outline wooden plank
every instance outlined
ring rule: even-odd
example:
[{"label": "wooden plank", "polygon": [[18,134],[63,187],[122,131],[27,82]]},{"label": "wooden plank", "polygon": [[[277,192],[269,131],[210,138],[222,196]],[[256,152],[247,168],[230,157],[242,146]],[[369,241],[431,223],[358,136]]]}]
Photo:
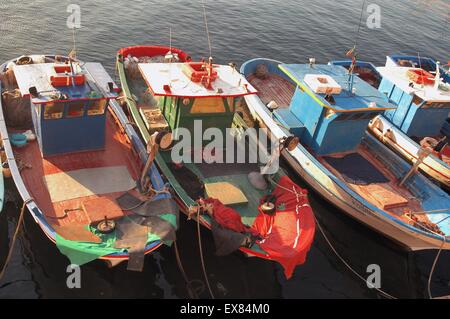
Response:
[{"label": "wooden plank", "polygon": [[215,183],[205,183],[205,190],[209,198],[219,199],[224,205],[230,205],[248,203],[248,200],[241,190],[237,187],[230,183],[226,182],[219,182]]},{"label": "wooden plank", "polygon": [[264,79],[260,79],[253,75],[248,76],[248,80],[258,91],[258,95],[264,104],[268,105],[267,104],[272,101],[276,102],[280,108],[287,108],[290,104],[293,95],[295,91],[295,85],[294,85],[282,77],[274,74],[270,74]]}]

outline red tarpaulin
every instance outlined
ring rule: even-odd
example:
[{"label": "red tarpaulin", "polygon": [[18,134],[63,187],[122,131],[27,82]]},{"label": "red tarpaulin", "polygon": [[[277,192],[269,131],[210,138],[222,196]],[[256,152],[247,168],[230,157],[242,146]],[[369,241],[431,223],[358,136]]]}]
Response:
[{"label": "red tarpaulin", "polygon": [[252,227],[259,232],[264,239],[259,244],[270,256],[270,258],[280,263],[284,268],[286,277],[290,279],[296,266],[304,263],[309,250],[314,238],[315,228],[315,222],[312,210],[307,197],[307,192],[291,181],[289,177],[283,175],[272,194],[276,197],[276,203],[277,211],[274,216],[269,216],[261,211],[256,218]]},{"label": "red tarpaulin", "polygon": [[251,228],[247,227],[242,223],[241,216],[234,209],[223,205],[219,200],[213,199],[206,199],[204,203],[209,203],[213,205],[213,215],[218,224],[224,227],[240,233],[248,233],[257,234],[263,238],[258,244],[268,253],[270,259],[279,262],[284,268],[286,277],[290,279],[296,266],[304,263],[309,250],[314,238],[315,228],[315,223],[313,213],[308,201],[307,192],[292,182],[289,177],[284,176],[280,178],[277,186],[272,194],[277,198],[275,204],[277,208],[276,214],[272,216],[265,214],[260,210]]}]

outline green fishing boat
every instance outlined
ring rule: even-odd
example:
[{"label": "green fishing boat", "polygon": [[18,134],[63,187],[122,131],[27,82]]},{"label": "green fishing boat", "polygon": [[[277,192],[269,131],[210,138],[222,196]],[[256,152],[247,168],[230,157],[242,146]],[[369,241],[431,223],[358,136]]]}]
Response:
[{"label": "green fishing boat", "polygon": [[[266,156],[254,156],[262,150],[268,151],[260,135],[247,134],[249,126],[257,127],[257,123],[246,121],[249,117],[241,104],[242,97],[258,93],[233,66],[213,64],[211,57],[208,61],[192,62],[187,54],[180,50],[172,48],[139,46],[121,49],[117,56],[117,67],[122,87],[122,106],[148,146],[148,151],[153,154],[162,174],[170,183],[178,203],[184,213],[212,231],[217,255],[225,255],[239,249],[247,255],[279,262],[284,268],[285,274],[289,279],[297,265],[304,263],[314,237],[315,225],[313,213],[308,201],[307,192],[290,180],[282,170],[274,165],[282,149],[295,147],[298,140],[289,138],[274,142],[271,153]],[[171,136],[171,149],[157,152],[156,144],[167,143],[166,136]],[[217,143],[217,136],[221,136],[226,143]],[[236,142],[230,147],[229,140]]]}]

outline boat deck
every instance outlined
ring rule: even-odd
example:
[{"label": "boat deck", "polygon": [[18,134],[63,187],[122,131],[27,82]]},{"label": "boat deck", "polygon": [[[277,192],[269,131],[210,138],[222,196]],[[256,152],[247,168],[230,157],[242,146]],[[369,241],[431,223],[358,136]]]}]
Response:
[{"label": "boat deck", "polygon": [[[398,185],[398,179],[363,146],[360,146],[356,152],[350,153],[334,154],[327,157],[318,157],[319,161],[336,176],[347,184],[357,193],[369,202],[392,215],[408,223],[412,221],[404,214],[407,212],[414,212],[419,213],[424,211],[421,204],[407,189]],[[353,181],[346,174],[345,168],[338,167],[332,164],[334,159],[340,159],[343,163],[343,167],[346,165],[353,165],[351,171],[355,172],[355,163],[346,159],[355,155],[361,159],[358,163],[359,166],[356,171],[367,171],[371,175],[365,180]],[[421,222],[430,222],[425,215],[418,215]]]},{"label": "boat deck", "polygon": [[292,98],[295,91],[295,85],[290,82],[282,77],[278,75],[274,74],[268,74],[265,79],[261,79],[252,74],[246,78],[258,91],[258,95],[263,103],[266,105],[272,101],[276,102],[280,108],[285,108],[289,107]]},{"label": "boat deck", "polygon": [[[138,180],[140,164],[138,156],[134,152],[125,134],[120,131],[112,114],[108,110],[106,130],[106,142],[104,150],[83,152],[53,156],[43,159],[37,141],[31,142],[23,148],[15,148],[14,152],[19,165],[24,167],[21,172],[24,182],[31,195],[35,200],[49,223],[55,226],[82,225],[90,225],[93,218],[99,216],[91,216],[85,211],[83,203],[95,199],[109,199],[113,201],[126,192],[116,192],[92,195],[59,201],[52,201],[52,196],[46,183],[46,178],[55,174],[86,169],[109,168],[114,172],[115,167],[121,167],[126,169],[133,180]],[[111,213],[104,209],[104,202],[90,202],[89,207],[90,211],[97,211],[104,215]],[[120,210],[114,214],[126,214]],[[135,196],[139,197],[138,192],[132,191]],[[110,216],[116,218],[121,216]]]}]

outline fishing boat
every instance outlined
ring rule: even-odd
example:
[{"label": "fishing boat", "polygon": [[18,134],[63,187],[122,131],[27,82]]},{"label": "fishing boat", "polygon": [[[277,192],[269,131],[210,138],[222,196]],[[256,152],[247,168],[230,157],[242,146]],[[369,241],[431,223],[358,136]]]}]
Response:
[{"label": "fishing boat", "polygon": [[[265,167],[259,160],[250,161],[251,154],[239,163],[219,160],[214,156],[220,154],[225,158],[230,154],[234,160],[238,153],[245,152],[252,140],[257,145],[261,140],[252,137],[248,142],[244,136],[249,124],[244,120],[245,115],[240,108],[242,97],[256,94],[256,90],[245,80],[233,66],[213,64],[211,57],[208,61],[192,62],[189,58],[184,62],[176,62],[171,58],[174,48],[166,48],[159,56],[169,56],[165,63],[138,63],[140,76],[136,77],[133,67],[129,69],[124,60],[127,55],[127,48],[119,51],[117,59],[118,71],[130,114],[145,142],[162,130],[171,132],[175,141],[170,151],[161,151],[156,156],[156,161],[162,173],[169,181],[175,193],[178,204],[187,215],[212,231],[217,255],[226,255],[239,249],[248,256],[277,261],[283,266],[286,277],[290,278],[296,266],[304,262],[314,237],[315,227],[314,217],[305,190],[296,185],[279,169],[263,171],[272,161]],[[232,146],[222,144],[209,150],[204,140],[198,141],[194,135],[202,137],[209,130],[214,130],[226,140],[234,141]],[[143,91],[148,95],[144,100],[151,101],[158,120],[151,121],[142,109],[148,106],[135,99]],[[173,152],[184,139],[180,135],[183,130],[192,138],[186,137],[190,144],[181,152],[187,157],[176,159]],[[293,146],[296,141],[291,138],[276,142],[275,149]],[[141,83],[146,83],[146,89],[142,88]],[[133,61],[141,59],[138,54]],[[180,57],[186,56],[178,51]],[[237,148],[237,144],[245,147]],[[257,154],[256,148],[252,154]]]},{"label": "fishing boat", "polygon": [[[398,108],[386,112],[372,120],[369,124],[369,131],[382,142],[409,162],[415,164],[420,170],[446,190],[450,190],[450,148],[447,143],[450,135],[450,123],[448,117],[450,106],[450,75],[446,70],[431,58],[412,56],[393,55],[387,57],[385,67],[376,68],[372,63],[357,61],[356,66],[364,66],[365,70],[364,74],[371,74],[362,78],[388,96],[391,103],[395,104]],[[332,64],[344,66],[348,69],[352,64],[351,60],[345,61],[333,61]],[[367,78],[375,78],[380,79],[376,85]],[[354,71],[359,74],[359,69]]]},{"label": "fishing boat", "polygon": [[284,64],[275,60],[257,58],[245,62],[240,70],[251,84],[260,92],[256,95],[246,96],[245,101],[253,116],[262,127],[267,127],[277,139],[294,134],[302,142],[292,151],[284,150],[282,154],[295,171],[320,195],[350,216],[410,250],[450,248],[448,236],[450,229],[450,199],[446,193],[422,175],[417,173],[414,168],[367,132],[367,126],[371,119],[383,112],[396,107],[388,101],[386,96],[340,65],[318,65],[313,58],[309,64]]},{"label": "fishing boat", "polygon": [[436,76],[436,72],[438,67],[440,76],[445,83],[450,83],[450,75],[448,72],[449,66],[449,62],[447,65],[443,65],[439,62],[429,57],[425,57],[418,55],[414,56],[410,55],[387,55],[386,60],[385,67],[396,67],[394,66],[402,67],[414,68],[418,69],[422,69],[431,74]]},{"label": "fishing boat", "polygon": [[169,245],[173,242],[177,226],[178,210],[158,170],[148,160],[146,149],[116,101],[119,89],[100,63],[82,62],[73,57],[50,55],[33,55],[19,57],[3,64],[0,69],[2,104],[0,111],[0,132],[12,177],[29,212],[42,231],[73,264],[82,265],[97,259],[103,260],[111,267],[128,260],[128,270],[142,271],[145,256],[165,244]]}]

